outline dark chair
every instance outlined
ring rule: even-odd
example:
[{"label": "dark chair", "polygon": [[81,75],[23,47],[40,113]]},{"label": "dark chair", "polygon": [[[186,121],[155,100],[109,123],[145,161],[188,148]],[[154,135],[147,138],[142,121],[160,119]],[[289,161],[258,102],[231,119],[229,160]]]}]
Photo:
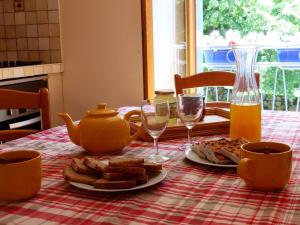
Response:
[{"label": "dark chair", "polygon": [[[8,89],[0,89],[0,109],[40,109],[41,117],[41,121],[42,129],[50,129],[49,103],[48,88],[42,88],[37,92],[27,92]],[[35,133],[40,130],[26,129],[16,129],[14,130],[0,130],[0,142],[4,142],[9,141],[26,136],[27,135]]]}]

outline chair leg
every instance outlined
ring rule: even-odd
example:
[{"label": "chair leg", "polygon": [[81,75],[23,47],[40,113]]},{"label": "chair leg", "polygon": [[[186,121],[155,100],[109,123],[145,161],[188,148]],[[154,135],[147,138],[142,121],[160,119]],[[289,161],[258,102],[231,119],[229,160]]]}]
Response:
[{"label": "chair leg", "polygon": [[259,84],[257,84],[259,92],[260,92],[260,96],[261,106],[262,111],[264,108],[264,103],[263,100],[264,102],[263,96],[263,92],[261,86],[262,88],[261,80],[260,78]]},{"label": "chair leg", "polygon": [[217,103],[219,101],[218,98],[218,87],[215,87],[215,91],[216,99]]},{"label": "chair leg", "polygon": [[275,104],[276,92],[277,84],[278,72],[278,68],[276,68],[274,80],[274,87],[273,91],[272,106],[272,110],[273,112],[275,108]]},{"label": "chair leg", "polygon": [[[296,111],[297,113],[299,111],[299,107],[300,99],[299,93],[297,97]],[[299,84],[298,91],[300,91],[300,82]]]},{"label": "chair leg", "polygon": [[229,102],[230,94],[230,89],[228,87],[227,92],[227,102]]},{"label": "chair leg", "polygon": [[263,95],[262,91],[260,94],[261,100],[261,107],[263,111],[264,108]]},{"label": "chair leg", "polygon": [[282,70],[283,80],[284,94],[285,107],[285,111],[288,111],[287,95],[286,88],[286,81],[285,70],[284,69]]},{"label": "chair leg", "polygon": [[207,101],[208,93],[208,87],[205,87],[205,98]]}]

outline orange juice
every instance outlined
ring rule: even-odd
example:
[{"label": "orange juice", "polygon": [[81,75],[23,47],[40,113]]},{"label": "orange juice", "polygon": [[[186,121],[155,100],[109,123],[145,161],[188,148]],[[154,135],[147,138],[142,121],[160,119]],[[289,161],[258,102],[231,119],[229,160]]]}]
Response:
[{"label": "orange juice", "polygon": [[252,142],[255,141],[260,141],[261,137],[261,105],[259,104],[240,104],[242,105],[235,104],[231,104],[230,109],[230,138],[233,139],[237,138],[242,137]]}]

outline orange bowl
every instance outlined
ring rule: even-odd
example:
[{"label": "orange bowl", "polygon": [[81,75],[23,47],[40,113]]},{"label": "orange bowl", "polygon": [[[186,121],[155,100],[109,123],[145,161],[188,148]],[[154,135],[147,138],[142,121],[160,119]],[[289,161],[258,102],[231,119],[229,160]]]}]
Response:
[{"label": "orange bowl", "polygon": [[0,153],[0,200],[5,201],[22,201],[34,196],[39,190],[41,186],[42,175],[41,168],[41,156],[38,151],[28,150],[19,150],[15,151],[12,151]]}]

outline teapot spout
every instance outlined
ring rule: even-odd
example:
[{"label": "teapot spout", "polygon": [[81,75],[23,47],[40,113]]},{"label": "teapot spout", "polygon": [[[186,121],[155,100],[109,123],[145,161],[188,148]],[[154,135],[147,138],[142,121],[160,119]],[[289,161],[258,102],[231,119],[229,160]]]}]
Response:
[{"label": "teapot spout", "polygon": [[73,121],[70,116],[66,113],[59,113],[58,115],[65,121],[67,128],[69,136],[72,142],[77,145],[80,145],[79,138],[79,132],[80,130],[78,125],[75,125]]}]

